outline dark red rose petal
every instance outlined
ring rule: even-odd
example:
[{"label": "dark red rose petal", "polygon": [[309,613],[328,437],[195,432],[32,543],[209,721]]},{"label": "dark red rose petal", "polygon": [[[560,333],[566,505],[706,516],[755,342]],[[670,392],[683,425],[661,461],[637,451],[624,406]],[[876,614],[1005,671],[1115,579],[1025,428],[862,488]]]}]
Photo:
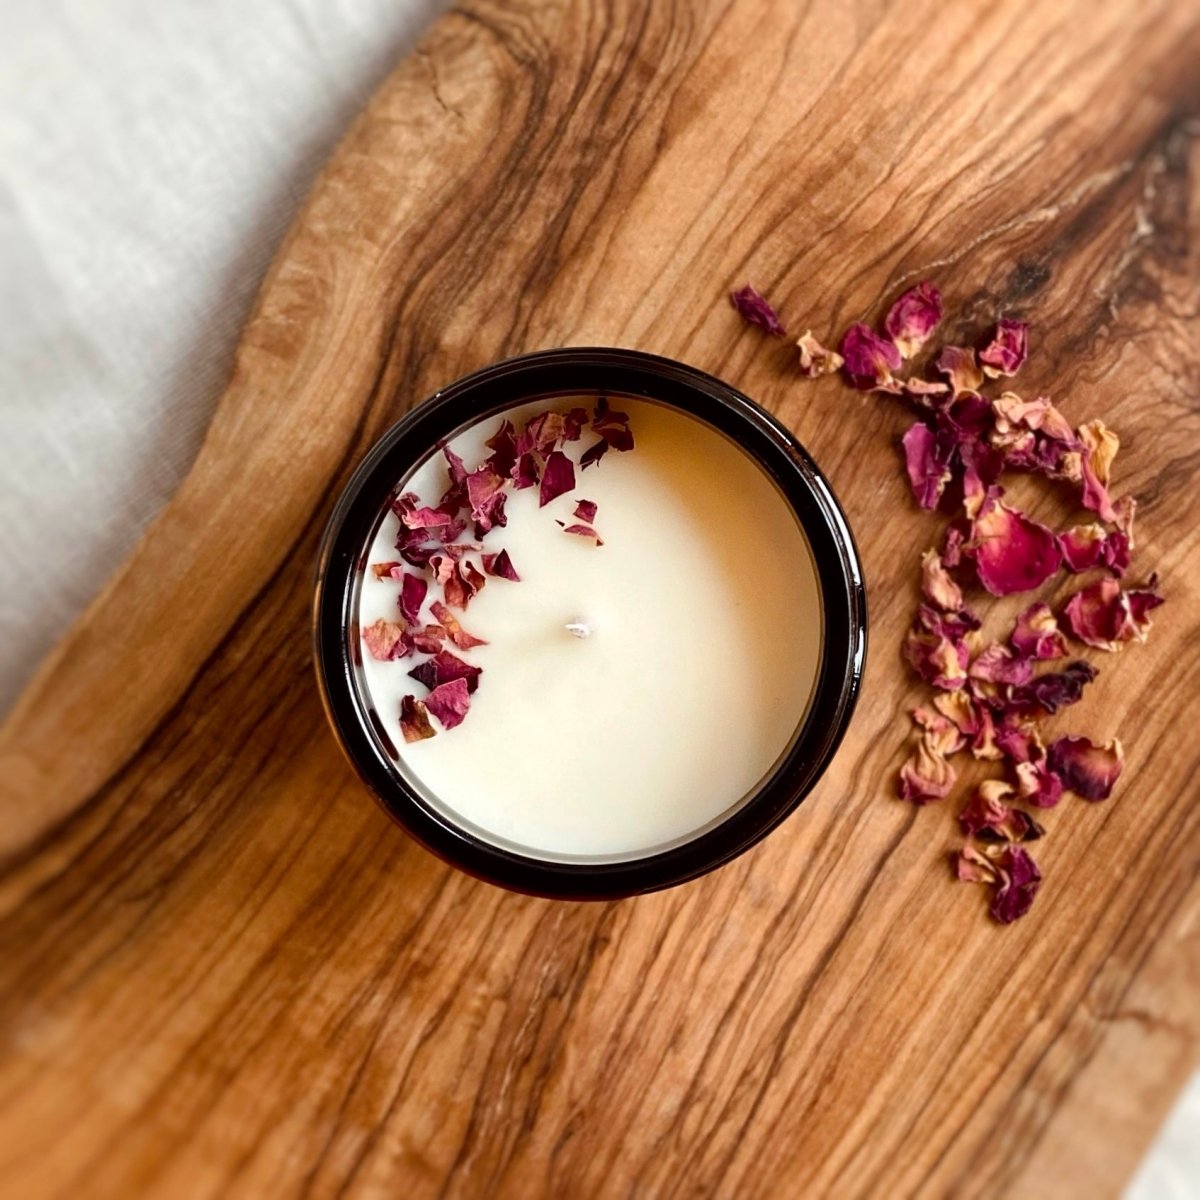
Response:
[{"label": "dark red rose petal", "polygon": [[468,682],[461,678],[436,686],[425,699],[425,708],[448,730],[461,724],[469,708],[470,703]]},{"label": "dark red rose petal", "polygon": [[1085,800],[1098,801],[1108,799],[1124,765],[1124,754],[1120,741],[1115,739],[1100,747],[1086,737],[1068,736],[1054,741],[1048,749],[1048,765],[1062,780],[1065,787]]},{"label": "dark red rose petal", "polygon": [[506,495],[504,491],[506,480],[485,464],[466,477],[466,493],[477,536],[481,537],[494,527],[506,525],[505,507]]},{"label": "dark red rose petal", "polygon": [[581,437],[582,431],[589,419],[589,415],[586,409],[581,407],[577,407],[568,411],[563,417],[563,440],[569,442],[577,441]]},{"label": "dark red rose petal", "polygon": [[407,657],[413,653],[413,646],[408,634],[402,625],[381,619],[362,629],[362,641],[373,658],[384,661]]},{"label": "dark red rose petal", "polygon": [[428,584],[426,580],[421,577],[405,572],[398,602],[402,615],[411,626],[419,623],[419,612],[427,594]]},{"label": "dark red rose petal", "polygon": [[465,662],[446,650],[439,650],[433,657],[410,670],[408,674],[431,690],[442,684],[452,682],[459,679],[465,680],[469,691],[473,693],[476,689],[482,669]]},{"label": "dark red rose petal", "polygon": [[487,644],[486,640],[477,637],[467,632],[445,604],[439,601],[434,601],[431,606],[432,612],[445,631],[446,636],[460,649],[466,649]]},{"label": "dark red rose petal", "polygon": [[507,550],[502,550],[497,553],[483,553],[482,558],[483,569],[487,574],[519,583],[520,578],[512,563]]},{"label": "dark red rose petal", "polygon": [[492,452],[484,462],[493,472],[503,478],[510,478],[517,461],[515,429],[511,421],[504,420],[497,431],[485,444]]},{"label": "dark red rose petal", "polygon": [[1096,668],[1084,661],[1077,661],[1067,665],[1062,671],[1046,673],[1036,677],[1024,686],[1014,689],[1005,707],[1012,712],[1036,712],[1039,708],[1052,715],[1061,708],[1078,702],[1086,685],[1095,679],[1098,672]]},{"label": "dark red rose petal", "polygon": [[610,446],[605,439],[601,438],[582,454],[580,460],[581,471],[592,465],[599,462]]},{"label": "dark red rose petal", "polygon": [[598,510],[598,505],[590,500],[580,499],[575,508],[573,515],[586,524],[593,524]]},{"label": "dark red rose petal", "polygon": [[1025,811],[1011,806],[1007,801],[1012,798],[1014,788],[1002,781],[988,780],[980,784],[972,798],[959,814],[959,825],[964,834],[977,837],[984,841],[997,842],[1001,841],[1016,842],[1035,840],[1044,835],[1044,829]]},{"label": "dark red rose petal", "polygon": [[400,715],[400,723],[402,734],[407,744],[435,736],[435,732],[429,721],[426,705],[411,695],[407,695],[401,700]]},{"label": "dark red rose petal", "polygon": [[745,321],[762,329],[771,336],[784,337],[786,332],[774,309],[764,296],[748,283],[744,287],[730,293],[730,299],[733,306]]},{"label": "dark red rose petal", "polygon": [[952,477],[947,448],[941,444],[932,430],[925,424],[918,422],[907,431],[902,440],[905,455],[906,467],[913,493],[919,505],[925,509],[936,509],[946,484]]},{"label": "dark red rose petal", "polygon": [[989,909],[993,918],[1002,924],[1009,924],[1027,913],[1032,905],[1042,879],[1040,871],[1031,856],[1021,846],[1005,845],[994,861],[997,873],[997,883]]},{"label": "dark red rose petal", "polygon": [[537,485],[540,479],[541,466],[536,456],[531,453],[524,453],[519,456],[515,463],[510,476],[515,490],[520,490]]},{"label": "dark red rose petal", "polygon": [[926,342],[942,319],[943,307],[940,293],[932,282],[924,281],[900,296],[890,309],[885,320],[885,329],[894,343],[902,358],[911,358]]},{"label": "dark red rose petal", "polygon": [[1017,780],[1019,793],[1027,802],[1041,808],[1048,808],[1056,806],[1063,794],[1063,781],[1057,773],[1050,769],[1046,762],[1040,756],[1026,761],[1015,763],[1014,770]]},{"label": "dark red rose petal", "polygon": [[539,497],[539,506],[543,507],[559,496],[572,490],[575,486],[575,473],[573,461],[560,451],[555,450],[549,455],[542,476]]},{"label": "dark red rose petal", "polygon": [[442,447],[443,454],[447,461],[449,474],[452,485],[460,484],[466,479],[468,472],[462,458],[453,451],[447,444]]},{"label": "dark red rose petal", "polygon": [[1028,351],[1028,323],[1002,318],[996,324],[991,340],[978,356],[985,373],[991,377],[1015,375],[1025,361]]},{"label": "dark red rose petal", "polygon": [[851,326],[842,337],[840,352],[844,362],[844,369],[852,384],[859,389],[868,390],[892,382],[892,372],[901,369],[902,360],[899,350],[890,340],[875,333],[868,325],[858,323]]}]

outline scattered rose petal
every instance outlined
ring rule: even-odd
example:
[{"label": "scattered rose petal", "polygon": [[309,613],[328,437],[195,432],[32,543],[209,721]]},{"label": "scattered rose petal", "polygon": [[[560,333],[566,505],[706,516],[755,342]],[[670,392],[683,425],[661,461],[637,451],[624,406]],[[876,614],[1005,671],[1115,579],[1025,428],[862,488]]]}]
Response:
[{"label": "scattered rose petal", "polygon": [[573,515],[588,524],[593,524],[598,510],[598,505],[590,500],[580,499],[575,507]]},{"label": "scattered rose petal", "polygon": [[900,296],[890,309],[885,319],[885,328],[902,358],[911,358],[926,342],[942,319],[943,307],[940,292],[931,282],[925,280]]},{"label": "scattered rose petal", "polygon": [[946,529],[943,541],[943,547],[941,556],[943,564],[948,568],[952,569],[958,566],[961,560],[962,550],[963,545],[969,533],[969,525],[966,529],[963,522],[952,522]]},{"label": "scattered rose petal", "polygon": [[561,413],[550,410],[535,415],[528,420],[522,432],[517,436],[516,449],[518,457],[531,453],[535,453],[543,458],[547,456],[555,449],[565,433],[565,420]]},{"label": "scattered rose petal", "polygon": [[1061,708],[1078,702],[1085,686],[1093,680],[1099,672],[1090,664],[1081,660],[1069,664],[1061,671],[1046,673],[1036,677],[1027,684],[1014,689],[1006,705],[1011,711],[1020,712],[1043,710],[1051,715]]},{"label": "scattered rose petal", "polygon": [[977,391],[983,382],[984,376],[979,366],[973,349],[953,346],[947,346],[942,348],[934,365],[936,370],[947,378],[954,395]]},{"label": "scattered rose petal", "polygon": [[379,619],[362,630],[362,640],[371,656],[379,660],[384,661],[407,657],[413,653],[413,645],[403,625]]},{"label": "scattered rose petal", "polygon": [[410,743],[436,736],[429,721],[426,705],[410,694],[402,698],[400,710],[400,726],[405,742]]},{"label": "scattered rose petal", "polygon": [[468,633],[446,605],[439,601],[434,601],[431,605],[432,612],[451,641],[460,649],[469,649],[473,647],[487,644],[486,640],[474,636]]},{"label": "scattered rose petal", "polygon": [[1151,624],[1148,613],[1164,602],[1156,590],[1153,577],[1147,587],[1125,591],[1116,579],[1105,578],[1075,593],[1066,604],[1063,614],[1067,627],[1074,636],[1086,644],[1112,652],[1120,649],[1124,643],[1135,640],[1144,642]]},{"label": "scattered rose petal", "polygon": [[582,471],[595,463],[598,463],[609,448],[609,443],[602,437],[581,455],[579,464]]},{"label": "scattered rose petal", "polygon": [[901,768],[899,791],[901,798],[920,804],[945,797],[952,788],[957,776],[953,766],[938,752],[929,735],[924,734],[910,757]]},{"label": "scattered rose petal", "polygon": [[1026,812],[1007,803],[1013,796],[1013,787],[1001,780],[986,780],[979,785],[971,800],[959,813],[959,825],[964,834],[977,837],[981,840],[995,842],[1001,841],[1016,842],[1035,840],[1044,834],[1044,829]]},{"label": "scattered rose petal", "polygon": [[1061,562],[1061,554],[1056,536],[1051,530],[992,496],[981,506],[972,526],[971,549],[980,583],[992,594],[1001,596],[1037,588],[1056,572]]},{"label": "scattered rose petal", "polygon": [[899,351],[891,341],[876,334],[868,325],[858,323],[851,326],[844,335],[840,347],[846,373],[855,387],[865,390],[892,383],[892,373],[902,367],[902,359]]},{"label": "scattered rose petal", "polygon": [[[913,722],[930,737],[930,748],[945,757],[949,757],[963,749],[967,743],[967,738],[955,722],[940,712],[929,709],[923,706],[918,706],[910,711]],[[964,694],[963,693],[942,693],[947,696]]]},{"label": "scattered rose petal", "polygon": [[1105,425],[1101,419],[1095,419],[1080,426],[1078,432],[1080,441],[1087,450],[1091,468],[1098,482],[1106,487],[1110,481],[1111,466],[1120,445],[1119,436]]},{"label": "scattered rose petal", "polygon": [[476,536],[481,538],[494,527],[503,527],[508,522],[505,513],[506,494],[504,490],[506,480],[485,463],[475,471],[465,477],[466,492],[472,518],[475,524]]},{"label": "scattered rose petal", "polygon": [[1124,765],[1124,754],[1120,741],[1114,738],[1102,746],[1097,746],[1086,736],[1067,736],[1058,739],[1049,746],[1048,761],[1051,768],[1062,780],[1065,787],[1085,800],[1098,801],[1108,799]]},{"label": "scattered rose petal", "polygon": [[932,402],[948,396],[951,390],[948,383],[938,381],[934,382],[915,377],[910,377],[902,382],[903,392],[920,404],[926,407],[932,407]]},{"label": "scattered rose petal", "polygon": [[815,338],[809,329],[796,342],[799,352],[799,368],[802,375],[812,378],[836,372],[843,366],[844,361],[841,355],[825,347]]},{"label": "scattered rose petal", "polygon": [[969,677],[996,683],[1022,685],[1029,682],[1033,674],[1033,664],[1029,659],[1015,655],[1011,649],[999,643],[993,642],[980,652],[970,664],[968,671]]},{"label": "scattered rose petal", "polygon": [[549,455],[542,476],[539,497],[539,506],[543,507],[557,497],[570,491],[575,487],[575,474],[573,461],[560,451],[555,450]]},{"label": "scattered rose petal", "polygon": [[415,630],[410,633],[414,649],[420,653],[435,655],[441,649],[447,633],[442,626],[435,624],[428,624],[420,631]]},{"label": "scattered rose petal", "polygon": [[419,612],[427,594],[428,584],[426,580],[410,573],[404,573],[398,604],[404,618],[411,625],[417,624],[419,620]]},{"label": "scattered rose petal", "polygon": [[464,483],[468,473],[462,458],[458,455],[447,445],[442,445],[442,451],[448,465],[449,474],[452,485]]},{"label": "scattered rose petal", "polygon": [[1005,845],[994,861],[997,873],[997,884],[989,910],[993,918],[1002,924],[1008,924],[1024,915],[1029,911],[1040,885],[1042,876],[1033,858],[1021,846]]},{"label": "scattered rose petal", "polygon": [[401,562],[393,562],[376,563],[371,565],[372,572],[377,581],[386,578],[402,579],[404,575],[404,568]]},{"label": "scattered rose petal", "polygon": [[492,452],[485,461],[490,470],[502,478],[510,478],[517,462],[515,426],[508,420],[504,420],[497,431],[485,444]]},{"label": "scattered rose petal", "polygon": [[764,296],[748,283],[744,287],[730,293],[730,299],[733,306],[745,321],[762,329],[771,336],[785,336],[786,332],[774,309]]},{"label": "scattered rose petal", "polygon": [[1026,359],[1028,351],[1028,325],[1024,322],[1008,319],[1000,319],[996,324],[991,340],[979,355],[985,374],[991,377],[1015,375]]},{"label": "scattered rose petal", "polygon": [[990,884],[995,882],[997,875],[992,863],[984,854],[970,846],[963,846],[952,858],[956,876],[959,881]]},{"label": "scattered rose petal", "polygon": [[561,521],[557,523],[563,528],[565,533],[591,539],[597,547],[604,545],[603,541],[592,526],[584,524],[575,524],[567,525]]},{"label": "scattered rose petal", "polygon": [[933,686],[947,691],[962,687],[966,680],[969,651],[961,637],[965,635],[939,619],[933,610],[923,606],[913,627],[906,636],[903,649],[906,658],[917,674]]},{"label": "scattered rose petal", "polygon": [[424,704],[428,711],[448,730],[460,725],[469,708],[469,685],[465,679],[461,678],[437,685],[425,699]]},{"label": "scattered rose petal", "polygon": [[1036,660],[1049,660],[1067,656],[1066,637],[1058,627],[1057,621],[1050,607],[1043,602],[1037,602],[1021,613],[1017,619],[1009,640],[1020,656]]},{"label": "scattered rose petal", "polygon": [[439,650],[433,657],[408,671],[410,676],[426,686],[431,691],[441,684],[453,682],[460,679],[465,680],[469,691],[475,692],[482,669],[465,662],[446,650]]},{"label": "scattered rose petal", "polygon": [[582,431],[589,419],[589,415],[586,409],[581,407],[577,407],[568,411],[563,417],[563,440],[569,442],[577,441],[581,437]]},{"label": "scattered rose petal", "polygon": [[1078,448],[1079,444],[1069,423],[1047,397],[1039,397],[1032,401],[1025,401],[1015,393],[1006,392],[991,402],[995,419],[996,433],[1001,438],[1023,431],[1041,432],[1047,437],[1066,444],[1071,448]]},{"label": "scattered rose petal", "polygon": [[922,555],[922,591],[930,603],[946,611],[954,612],[963,608],[964,600],[962,590],[949,574],[941,558],[934,549],[929,549]]},{"label": "scattered rose petal", "polygon": [[1038,757],[1015,764],[1014,769],[1020,795],[1029,803],[1042,808],[1055,807],[1063,795],[1063,780],[1042,758]]},{"label": "scattered rose petal", "polygon": [[1059,543],[1063,561],[1069,570],[1077,573],[1089,570],[1100,564],[1102,560],[1104,544],[1107,536],[1104,527],[1097,523],[1093,522],[1083,525],[1075,526],[1058,535]]},{"label": "scattered rose petal", "polygon": [[516,460],[510,476],[515,490],[521,490],[537,485],[540,480],[540,464],[536,456],[532,453],[522,453]]},{"label": "scattered rose petal", "polygon": [[926,510],[936,508],[946,485],[952,477],[949,461],[949,452],[952,448],[947,448],[940,444],[933,431],[925,424],[918,422],[907,431],[902,440],[905,455],[906,467],[914,495],[919,505]]},{"label": "scattered rose petal", "polygon": [[483,569],[487,574],[515,582],[519,582],[520,578],[513,565],[507,550],[502,550],[497,553],[483,553],[482,558]]}]

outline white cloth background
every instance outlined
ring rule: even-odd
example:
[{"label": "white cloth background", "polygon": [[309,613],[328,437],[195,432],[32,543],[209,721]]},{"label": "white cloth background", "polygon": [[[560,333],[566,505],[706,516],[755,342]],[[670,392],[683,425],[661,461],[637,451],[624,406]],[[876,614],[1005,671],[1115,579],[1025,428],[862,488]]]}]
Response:
[{"label": "white cloth background", "polygon": [[[267,264],[313,177],[352,115],[444,2],[429,0],[0,0],[4,36],[0,43],[0,712],[10,704],[37,662],[98,589],[178,484],[192,461],[229,367],[236,337]],[[1200,1079],[1194,1081],[1128,1193],[1130,1200],[1200,1199]]]}]

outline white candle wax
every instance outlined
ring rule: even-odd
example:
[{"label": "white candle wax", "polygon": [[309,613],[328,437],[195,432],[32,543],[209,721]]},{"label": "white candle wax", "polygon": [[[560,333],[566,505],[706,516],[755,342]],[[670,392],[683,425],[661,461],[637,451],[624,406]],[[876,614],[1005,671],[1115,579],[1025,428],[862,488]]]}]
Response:
[{"label": "white candle wax", "polygon": [[[613,405],[629,413],[636,447],[576,473],[576,489],[539,509],[537,487],[509,493],[506,524],[483,539],[485,551],[507,550],[522,582],[491,578],[458,619],[488,645],[455,653],[484,670],[463,724],[427,740],[405,744],[398,724],[401,697],[426,691],[406,673],[423,657],[378,662],[363,648],[366,686],[410,776],[438,809],[491,842],[546,859],[634,857],[689,838],[750,795],[790,744],[810,700],[822,650],[819,587],[807,540],[782,495],[747,454],[711,427],[668,407],[622,399]],[[366,572],[360,599],[360,628],[380,618],[397,621],[399,583]],[[447,487],[445,460],[437,453],[401,485],[433,504]],[[483,443],[501,423],[497,416],[456,436],[451,446],[472,469],[489,453]],[[602,547],[563,531],[581,497],[595,501]],[[369,562],[394,561],[398,520],[389,512],[373,542]],[[550,406],[539,403],[505,414],[517,424]],[[586,433],[564,449],[574,460],[595,438]],[[421,619],[433,621],[427,606],[441,591],[432,585]]]}]

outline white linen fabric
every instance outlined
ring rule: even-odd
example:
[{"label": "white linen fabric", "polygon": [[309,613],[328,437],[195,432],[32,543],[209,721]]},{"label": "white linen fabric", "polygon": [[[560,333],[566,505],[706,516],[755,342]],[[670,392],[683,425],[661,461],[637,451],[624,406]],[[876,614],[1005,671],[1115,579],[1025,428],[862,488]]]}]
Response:
[{"label": "white linen fabric", "polygon": [[[43,0],[0,0],[5,36],[0,42],[0,713],[10,705],[36,664],[108,577],[177,486],[193,459],[228,370],[236,338],[263,273],[309,184],[356,110],[444,4],[442,0]],[[1200,1081],[1196,1077],[1128,1191],[1127,1200],[1200,1200]]]}]

